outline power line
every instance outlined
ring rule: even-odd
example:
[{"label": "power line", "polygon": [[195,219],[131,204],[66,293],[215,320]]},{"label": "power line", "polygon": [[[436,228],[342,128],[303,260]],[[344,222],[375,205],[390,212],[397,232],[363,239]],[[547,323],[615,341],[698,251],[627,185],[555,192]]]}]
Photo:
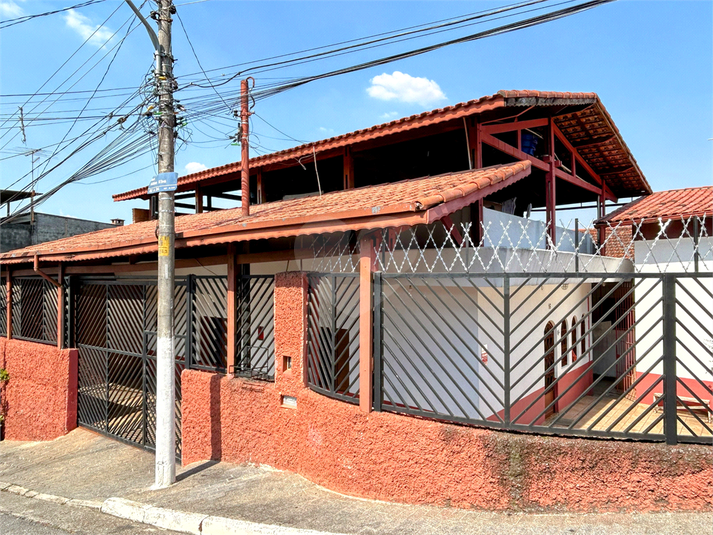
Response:
[{"label": "power line", "polygon": [[0,29],[4,29],[31,20],[42,17],[55,14],[74,9],[80,9],[80,8],[106,1],[104,0],[88,0],[70,7],[60,9],[37,14],[26,15],[11,19],[0,21]]}]

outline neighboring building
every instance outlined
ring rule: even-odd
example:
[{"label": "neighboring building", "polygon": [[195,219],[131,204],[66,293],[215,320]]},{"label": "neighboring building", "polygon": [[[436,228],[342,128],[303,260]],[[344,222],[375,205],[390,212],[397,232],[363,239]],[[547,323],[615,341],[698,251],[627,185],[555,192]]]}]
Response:
[{"label": "neighboring building", "polygon": [[[123,225],[122,220],[116,220],[111,223],[105,223],[64,216],[60,216],[36,212],[34,211],[14,218],[6,223],[7,218],[0,218],[0,253],[21,249],[42,243],[53,241],[72,236]],[[0,203],[7,205],[9,214],[11,202],[18,202],[31,197],[30,193],[8,190],[0,190]]]},{"label": "neighboring building", "polygon": [[[489,465],[490,445],[472,451],[478,431],[453,429],[442,422],[537,433],[703,443],[713,435],[705,424],[688,435],[655,415],[655,402],[643,406],[639,388],[648,375],[631,373],[638,361],[633,297],[638,275],[630,256],[603,256],[588,233],[556,226],[557,207],[585,203],[601,207],[620,198],[651,194],[651,189],[600,99],[593,93],[502,91],[493,95],[250,160],[250,215],[244,217],[240,207],[216,211],[212,200],[239,201],[241,162],[181,177],[178,188],[179,208],[197,212],[176,218],[176,287],[175,309],[178,445],[186,463],[209,458],[265,463],[297,471],[339,490],[380,498],[395,497],[390,488],[396,479],[431,503],[447,499],[441,480],[468,496],[489,496],[479,482],[501,477],[462,477],[469,470]],[[153,445],[155,392],[157,239],[155,220],[32,246],[0,257],[9,290],[6,329],[11,336],[79,348],[78,423],[149,449]],[[143,199],[152,202],[145,188],[114,196],[116,200]],[[47,311],[29,322],[33,335],[24,332],[24,309]],[[545,223],[526,217],[534,207],[547,209]]]}]

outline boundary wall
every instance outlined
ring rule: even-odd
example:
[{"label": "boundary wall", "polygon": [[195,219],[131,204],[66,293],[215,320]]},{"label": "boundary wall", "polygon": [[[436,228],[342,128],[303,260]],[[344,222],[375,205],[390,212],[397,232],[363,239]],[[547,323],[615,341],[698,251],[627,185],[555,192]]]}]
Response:
[{"label": "boundary wall", "polygon": [[[713,510],[713,459],[707,446],[688,445],[670,446],[664,444],[535,436],[475,428],[384,412],[363,413],[358,406],[319,395],[305,387],[303,360],[305,354],[307,282],[305,273],[284,273],[276,275],[275,300],[276,383],[265,383],[192,370],[183,371],[183,464],[206,460],[262,464],[296,472],[331,490],[359,497],[415,504],[429,504],[492,510],[645,511]],[[291,368],[284,369],[289,356]]]},{"label": "boundary wall", "polygon": [[8,371],[10,379],[2,388],[2,401],[5,418],[5,439],[25,441],[51,440],[64,435],[77,426],[77,350],[73,349],[60,350],[51,345],[0,338],[0,368],[4,368]]}]

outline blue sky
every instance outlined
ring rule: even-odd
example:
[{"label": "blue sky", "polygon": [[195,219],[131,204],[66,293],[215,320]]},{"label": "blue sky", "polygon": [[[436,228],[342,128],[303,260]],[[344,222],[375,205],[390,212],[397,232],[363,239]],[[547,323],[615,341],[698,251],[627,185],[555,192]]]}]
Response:
[{"label": "blue sky", "polygon": [[[713,170],[713,3],[706,1],[620,1],[538,27],[447,48],[396,63],[317,82],[258,102],[255,112],[293,138],[310,141],[354,130],[396,118],[494,93],[501,89],[527,89],[598,92],[654,190],[712,184]],[[491,8],[505,2],[388,2],[208,1],[175,0],[203,68],[212,69]],[[10,119],[1,129],[0,176],[4,188],[31,170],[29,156],[8,157],[24,150],[59,142],[67,132],[69,123],[27,127],[27,145],[23,144],[13,117],[24,98],[4,95],[34,92],[115,9],[117,13],[96,33],[110,35],[132,16],[128,7],[118,0],[110,0],[69,13],[52,15],[7,28],[0,35],[0,123]],[[145,207],[145,202],[112,203],[111,194],[147,185],[154,171],[129,172],[152,164],[147,155],[140,160],[85,181],[89,183],[117,178],[107,182],[68,186],[41,207],[41,211],[107,221],[115,216],[129,220],[131,207]],[[231,146],[227,137],[236,131],[227,109],[224,116],[189,125],[194,143],[177,153],[176,168],[183,175],[188,164],[212,167],[239,160],[239,147]],[[145,31],[140,27],[127,38],[105,78],[102,88],[137,87],[152,64],[152,49]],[[309,75],[434,42],[425,39],[256,76],[258,87],[279,78]],[[37,13],[72,5],[72,1],[0,0],[0,21],[14,17],[13,13]],[[174,28],[175,74],[179,77],[199,70],[177,19]],[[101,142],[76,156],[39,183],[37,191],[45,191],[65,179],[101,148]],[[296,145],[257,118],[253,122],[256,145],[265,152]],[[53,88],[96,51],[95,60],[110,49],[97,41],[82,48],[45,90]],[[93,90],[107,66],[108,57],[71,89]],[[79,99],[49,108],[43,118],[59,117],[61,110],[79,109],[84,103]],[[99,114],[117,101],[99,98],[87,107]],[[91,123],[79,122],[70,138]],[[443,35],[448,39],[467,32]],[[73,84],[84,70],[63,87]]]}]

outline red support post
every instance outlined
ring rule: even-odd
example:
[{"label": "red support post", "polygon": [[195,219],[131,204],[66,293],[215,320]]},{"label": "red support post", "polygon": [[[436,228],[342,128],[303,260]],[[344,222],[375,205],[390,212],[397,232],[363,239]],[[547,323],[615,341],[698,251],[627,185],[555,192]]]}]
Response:
[{"label": "red support post", "polygon": [[227,277],[228,281],[227,296],[227,348],[226,371],[228,375],[234,374],[235,368],[237,339],[236,335],[237,323],[237,297],[236,299],[238,281],[237,280],[236,247],[235,244],[228,244],[227,267]]},{"label": "red support post", "polygon": [[547,230],[551,240],[551,247],[555,249],[556,243],[556,177],[555,154],[555,127],[552,118],[550,118],[548,131],[549,137],[548,149],[549,169],[546,175],[546,212]]},{"label": "red support post", "polygon": [[365,413],[372,412],[373,382],[373,279],[372,274],[374,270],[375,253],[373,239],[368,236],[360,238],[360,287],[359,291],[360,299],[360,319],[359,323],[360,331],[360,338],[359,353],[360,357],[359,374],[360,393],[359,402],[360,410]]},{"label": "red support post", "polygon": [[264,203],[263,184],[262,168],[258,168],[257,173],[256,181],[257,185],[256,200],[257,204],[261,204]]},{"label": "red support post", "polygon": [[200,186],[197,186],[195,192],[195,212],[196,214],[203,213],[203,195]]},{"label": "red support post", "polygon": [[345,190],[354,188],[354,164],[352,155],[351,150],[348,146],[344,148],[343,161],[344,183],[343,185]]}]

